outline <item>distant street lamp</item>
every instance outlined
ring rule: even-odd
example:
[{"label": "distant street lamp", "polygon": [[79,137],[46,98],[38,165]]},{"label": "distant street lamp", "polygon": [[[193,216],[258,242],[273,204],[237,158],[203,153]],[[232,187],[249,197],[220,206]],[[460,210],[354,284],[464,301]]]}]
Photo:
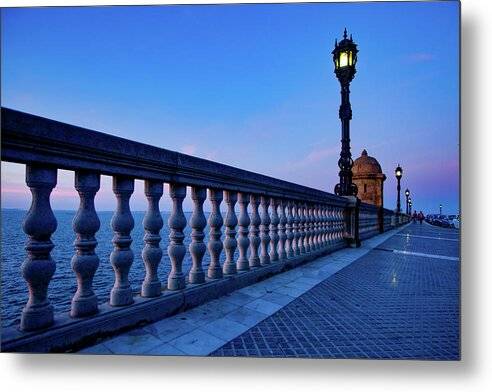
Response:
[{"label": "distant street lamp", "polygon": [[440,204],[439,207],[439,214],[442,215],[442,204]]},{"label": "distant street lamp", "polygon": [[410,192],[408,188],[405,190],[406,202],[406,213],[408,216],[409,212],[409,198]]},{"label": "distant street lamp", "polygon": [[412,200],[413,199],[409,198],[409,215],[413,214],[412,213]]},{"label": "distant street lamp", "polygon": [[395,175],[397,179],[397,212],[399,213],[401,212],[400,195],[401,188],[400,183],[400,179],[401,181],[403,171],[399,164],[395,170]]},{"label": "distant street lamp", "polygon": [[335,73],[341,85],[341,103],[339,111],[339,115],[342,127],[341,132],[342,136],[341,141],[342,144],[340,156],[338,163],[340,170],[339,174],[340,182],[336,185],[334,190],[335,194],[342,196],[356,196],[358,191],[356,186],[352,181],[352,170],[353,162],[350,150],[350,121],[352,118],[352,112],[349,97],[350,92],[349,86],[355,75],[356,71],[355,67],[357,60],[357,45],[353,42],[352,35],[347,39],[347,31],[345,28],[343,36],[343,40],[338,43],[335,39],[335,47],[332,52],[335,69]]}]

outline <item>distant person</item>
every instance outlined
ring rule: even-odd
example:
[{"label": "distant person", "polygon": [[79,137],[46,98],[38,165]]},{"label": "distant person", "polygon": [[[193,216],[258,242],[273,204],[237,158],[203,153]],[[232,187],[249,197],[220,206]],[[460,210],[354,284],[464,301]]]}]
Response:
[{"label": "distant person", "polygon": [[422,224],[422,223],[424,219],[424,215],[422,211],[420,211],[418,215],[418,219],[420,224]]},{"label": "distant person", "polygon": [[418,216],[416,211],[414,211],[412,217],[412,223],[415,223],[417,220]]}]

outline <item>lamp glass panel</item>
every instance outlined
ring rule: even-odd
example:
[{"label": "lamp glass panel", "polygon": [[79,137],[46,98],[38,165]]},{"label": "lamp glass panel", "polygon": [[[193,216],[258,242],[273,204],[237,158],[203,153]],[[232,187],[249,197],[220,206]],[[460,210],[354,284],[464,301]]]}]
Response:
[{"label": "lamp glass panel", "polygon": [[350,51],[349,54],[349,65],[352,66],[353,64],[352,51]]},{"label": "lamp glass panel", "polygon": [[346,52],[340,52],[339,62],[339,66],[342,67],[344,67],[349,65],[348,62],[349,61],[348,57],[348,53]]}]

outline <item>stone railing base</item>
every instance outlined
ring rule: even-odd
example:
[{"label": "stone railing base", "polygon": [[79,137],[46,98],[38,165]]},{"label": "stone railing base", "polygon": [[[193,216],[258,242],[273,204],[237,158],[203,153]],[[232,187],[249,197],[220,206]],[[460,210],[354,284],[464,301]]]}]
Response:
[{"label": "stone railing base", "polygon": [[222,279],[210,280],[203,284],[195,285],[189,285],[185,290],[177,291],[166,291],[158,298],[144,298],[136,295],[134,305],[123,307],[113,307],[108,304],[100,305],[100,311],[97,315],[87,318],[75,319],[70,317],[68,313],[55,317],[55,324],[48,329],[29,333],[12,328],[3,330],[1,352],[69,352],[77,351],[83,347],[96,343],[99,339],[115,335],[127,330],[160,320],[227,294],[243,287],[250,285],[297,266],[346,247],[344,243],[329,249],[271,264],[234,275],[226,276]]}]

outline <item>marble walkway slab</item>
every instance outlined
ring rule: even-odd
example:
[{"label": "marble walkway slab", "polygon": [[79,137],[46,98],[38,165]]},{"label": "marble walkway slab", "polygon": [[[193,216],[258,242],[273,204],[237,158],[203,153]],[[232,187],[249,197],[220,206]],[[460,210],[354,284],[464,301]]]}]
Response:
[{"label": "marble walkway slab", "polygon": [[364,241],[361,247],[356,249],[343,249],[291,270],[239,290],[177,315],[119,335],[111,339],[83,349],[79,353],[88,354],[179,355],[206,356],[267,318],[332,275],[349,265],[403,229],[404,226]]}]

